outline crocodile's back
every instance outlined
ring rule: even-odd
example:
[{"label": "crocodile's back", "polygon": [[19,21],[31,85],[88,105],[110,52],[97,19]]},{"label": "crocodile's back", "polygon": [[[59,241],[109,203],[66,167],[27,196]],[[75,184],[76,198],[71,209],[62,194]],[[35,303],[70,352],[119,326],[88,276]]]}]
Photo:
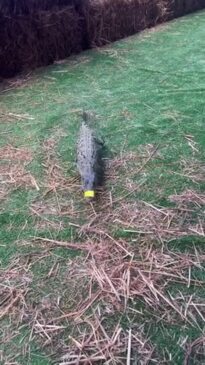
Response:
[{"label": "crocodile's back", "polygon": [[97,155],[97,153],[95,141],[92,130],[84,123],[82,123],[80,130],[78,142],[77,147],[77,164],[79,172],[82,177],[89,177],[90,174],[93,174],[95,167]]}]

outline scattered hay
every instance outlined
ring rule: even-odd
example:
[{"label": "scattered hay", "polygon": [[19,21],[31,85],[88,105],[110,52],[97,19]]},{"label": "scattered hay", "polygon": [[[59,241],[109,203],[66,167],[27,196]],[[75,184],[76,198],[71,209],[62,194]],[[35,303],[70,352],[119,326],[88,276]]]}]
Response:
[{"label": "scattered hay", "polygon": [[185,283],[188,287],[192,283],[196,285],[201,285],[204,283],[191,278],[187,273],[187,269],[194,267],[199,267],[205,260],[205,256],[199,253],[193,254],[179,254],[168,251],[146,246],[133,247],[122,240],[117,241],[110,236],[106,240],[100,239],[83,244],[70,243],[38,238],[36,242],[44,244],[48,247],[55,245],[69,249],[73,247],[88,252],[87,258],[79,259],[69,264],[68,270],[66,274],[70,279],[75,278],[78,282],[78,287],[86,289],[86,291],[90,295],[78,303],[78,307],[75,307],[75,312],[70,312],[55,319],[59,321],[66,317],[80,318],[88,311],[94,303],[106,313],[114,313],[117,311],[123,312],[139,298],[154,309],[158,309],[169,306],[185,320],[183,313],[175,305],[171,297],[166,292],[166,287],[172,282]]},{"label": "scattered hay", "polygon": [[[24,120],[33,120],[35,119],[31,116],[27,114],[17,114],[10,112],[6,110],[1,110],[0,113],[0,118],[1,122],[14,122]],[[5,89],[8,90],[10,89]]]},{"label": "scattered hay", "polygon": [[180,161],[180,164],[182,172],[181,173],[175,172],[172,173],[177,174],[178,174],[191,180],[195,183],[199,183],[204,181],[205,179],[205,167],[204,163],[199,161],[199,160],[192,158],[188,160],[186,160],[184,159]]},{"label": "scattered hay", "polygon": [[[47,201],[46,203],[42,201],[36,201],[38,202],[33,202],[30,207],[30,212],[35,216],[37,221],[35,225],[36,230],[39,232],[46,229],[52,230],[51,229],[56,231],[56,233],[60,232],[61,230],[65,228],[65,226],[61,219],[58,218],[63,215],[63,211],[59,211],[59,207],[56,201],[52,202]],[[57,219],[56,217],[57,215],[58,217]]]},{"label": "scattered hay", "polygon": [[[61,230],[64,226],[62,218],[65,217],[71,217],[77,219],[79,218],[81,213],[86,210],[76,206],[73,196],[81,192],[78,178],[66,176],[65,171],[61,164],[59,157],[56,151],[57,144],[59,143],[61,137],[65,135],[62,130],[57,130],[54,136],[44,141],[43,147],[44,155],[44,161],[43,165],[45,176],[41,185],[44,190],[43,196],[32,202],[30,209],[33,214],[39,218],[36,227],[38,229],[42,229],[42,227],[52,229],[57,228],[57,230]],[[52,215],[52,219],[48,218]],[[55,223],[53,219],[55,216]]]},{"label": "scattered hay", "polygon": [[58,207],[55,200],[53,201],[54,200],[46,202],[42,201],[39,201],[32,203],[30,208],[33,213],[39,216],[48,215],[59,215],[60,213]]},{"label": "scattered hay", "polygon": [[1,160],[5,160],[20,161],[29,162],[33,159],[31,151],[27,148],[16,148],[10,145],[6,145],[1,148],[0,149],[0,156]]},{"label": "scattered hay", "polygon": [[[29,265],[35,266],[37,261],[43,261],[47,255],[50,262],[48,249],[56,246],[81,249],[87,255],[67,262],[67,267],[62,268],[62,262],[58,258],[50,265],[39,283],[42,295],[35,306],[31,305],[31,298],[35,297],[35,292],[31,295],[27,295],[21,320],[29,325],[31,342],[36,339],[50,354],[51,350],[58,364],[76,364],[77,359],[80,363],[104,364],[106,360],[117,364],[124,364],[126,360],[134,361],[135,358],[140,359],[142,364],[152,360],[162,364],[161,359],[156,359],[153,347],[144,334],[144,328],[140,324],[143,320],[144,313],[136,308],[136,304],[143,302],[147,311],[152,313],[158,322],[162,321],[174,324],[185,323],[197,328],[201,328],[200,323],[205,314],[204,307],[198,298],[192,295],[186,296],[179,292],[173,297],[169,292],[170,284],[179,283],[187,287],[194,285],[200,288],[205,282],[195,279],[191,276],[192,268],[200,268],[205,262],[205,256],[197,250],[194,254],[170,252],[166,247],[158,248],[153,245],[140,243],[136,246],[122,240],[117,241],[111,237],[106,239],[100,237],[81,244],[39,238],[34,241],[36,250],[41,246],[42,253],[32,259],[24,260],[27,266],[20,265],[28,274]],[[121,314],[126,315],[128,324],[133,316],[137,316],[130,327],[122,329],[119,320],[112,321],[115,315],[117,319]],[[59,283],[56,290],[44,296],[44,286],[48,289],[49,281]],[[68,339],[66,328],[70,334]],[[59,335],[62,339],[59,344]],[[25,283],[27,288],[28,279]]]},{"label": "scattered hay", "polygon": [[[30,265],[35,265],[29,258],[25,265],[16,261],[17,269],[12,265],[2,274],[3,290],[0,295],[3,299],[0,317],[9,316],[13,326],[27,325],[30,330],[29,342],[37,339],[40,346],[55,354],[61,364],[90,363],[109,363],[124,364],[126,360],[134,361],[135,357],[145,364],[150,362],[163,363],[161,359],[156,359],[153,346],[139,328],[122,329],[120,325],[109,326],[103,322],[113,319],[115,315],[127,313],[128,319],[131,313],[136,313],[136,303],[143,303],[156,318],[157,322],[162,321],[173,324],[186,323],[201,330],[201,319],[205,317],[204,308],[195,296],[184,296],[180,293],[174,296],[169,293],[169,286],[178,282],[186,287],[193,285],[203,287],[205,282],[192,278],[192,268],[201,268],[205,262],[205,256],[197,251],[193,254],[178,254],[169,251],[163,244],[168,240],[192,234],[204,236],[204,218],[198,215],[198,225],[193,226],[192,212],[204,205],[204,195],[191,190],[187,190],[178,195],[170,196],[170,200],[178,205],[174,208],[167,209],[144,202],[126,203],[123,199],[110,202],[99,213],[90,208],[86,209],[88,224],[82,227],[76,224],[84,243],[66,242],[38,238],[32,242],[35,247],[48,248],[60,247],[82,250],[86,256],[68,263],[63,275],[60,270],[61,264],[57,260],[41,279],[41,288],[48,285],[48,280],[56,281],[58,276],[58,289],[46,296],[42,289],[42,300],[34,305],[35,289],[31,285]],[[51,179],[59,179],[59,175],[50,167],[55,163],[54,143],[51,139],[45,147],[47,155],[46,162]],[[129,161],[131,168],[137,157],[132,154],[127,156],[128,164],[124,158],[115,161],[119,168],[128,169]],[[120,228],[133,235],[130,242],[113,237],[112,233]],[[137,158],[138,170],[143,171],[150,159],[146,154]],[[47,212],[42,201],[42,205],[34,204],[33,208],[40,214],[52,214],[49,205]],[[42,253],[35,257],[35,262],[45,257]],[[162,242],[160,248],[153,245],[156,240]],[[5,334],[4,341],[11,341],[10,337]],[[77,212],[73,209],[73,217],[78,218]],[[67,335],[68,327],[71,334],[69,340]],[[56,183],[54,191],[61,188]],[[42,217],[45,224],[51,224]],[[33,295],[28,295],[30,288]],[[53,210],[57,206],[53,202]],[[131,345],[132,351],[128,351]],[[188,207],[192,204],[193,208]]]},{"label": "scattered hay", "polygon": [[60,219],[62,217],[72,217],[72,219],[77,219],[79,218],[81,213],[86,212],[86,209],[82,210],[77,210],[77,209],[74,203],[74,200],[70,199],[70,200],[66,197],[62,197],[57,194],[55,194],[45,200],[39,200],[32,203],[30,207],[31,212],[44,220],[48,218],[45,218],[50,215],[52,216],[56,216]]},{"label": "scattered hay", "polygon": [[[63,169],[61,168],[59,160],[56,151],[57,144],[58,144],[60,139],[64,134],[60,129],[55,132],[53,136],[44,141],[43,145],[44,159],[43,166],[45,174],[45,181],[43,185],[46,190],[45,196],[50,192],[56,192],[58,188],[59,190],[63,190],[66,183],[67,182],[65,177],[63,173]],[[43,202],[41,201],[37,203],[37,207],[39,204],[39,212],[42,213],[43,207]],[[54,205],[56,205],[56,201],[53,202],[53,207],[51,207],[51,211],[55,210]],[[46,207],[45,210],[47,211]]]},{"label": "scattered hay", "polygon": [[[33,81],[33,79],[30,74],[31,73],[28,73],[17,77],[15,77],[11,79],[4,80],[0,85],[0,92],[3,93],[4,93],[11,90],[18,88],[18,89],[22,89],[26,87],[29,83],[31,81]],[[0,116],[1,118],[1,113]]]},{"label": "scattered hay", "polygon": [[191,149],[193,155],[197,153],[198,155],[199,153],[199,147],[197,142],[195,141],[193,136],[191,135],[185,135],[185,139],[188,145]]},{"label": "scattered hay", "polygon": [[192,190],[189,189],[184,191],[180,194],[171,195],[169,198],[170,201],[175,203],[179,206],[184,206],[193,205],[196,207],[200,207],[204,205],[205,205],[205,194],[198,193]]},{"label": "scattered hay", "polygon": [[0,176],[1,184],[6,186],[5,187],[6,191],[10,191],[12,189],[16,189],[20,187],[32,187],[38,190],[39,190],[39,188],[35,179],[30,173],[26,171],[25,167],[20,164],[16,164],[0,165]]},{"label": "scattered hay", "polygon": [[[136,304],[144,308],[156,318],[157,323],[161,321],[173,324],[186,324],[202,331],[201,321],[205,316],[205,307],[201,305],[200,299],[193,295],[186,296],[180,292],[171,295],[169,288],[177,283],[188,289],[191,285],[200,288],[204,286],[204,281],[196,279],[192,275],[192,268],[202,269],[205,263],[205,255],[199,251],[193,253],[182,253],[170,252],[165,242],[185,236],[204,236],[204,216],[199,212],[205,201],[203,194],[190,190],[168,197],[177,206],[165,208],[142,201],[128,202],[124,199],[136,189],[126,189],[126,193],[118,199],[107,199],[103,206],[92,205],[80,211],[73,207],[63,206],[63,192],[73,191],[76,187],[66,179],[55,151],[58,138],[54,137],[44,142],[46,180],[45,187],[51,194],[51,199],[45,204],[44,200],[32,203],[31,212],[39,217],[38,228],[45,227],[61,230],[61,221],[50,220],[46,215],[61,217],[69,212],[73,219],[78,220],[67,224],[75,226],[79,242],[66,242],[48,238],[34,237],[31,241],[22,243],[38,251],[33,257],[31,253],[0,272],[2,284],[2,318],[8,315],[15,332],[18,327],[25,325],[30,330],[28,343],[36,340],[40,347],[53,354],[57,363],[63,365],[81,363],[103,364],[106,362],[112,364],[129,364],[135,360],[145,364],[150,362],[163,363],[163,360],[155,356],[154,348],[146,337],[142,323],[146,317],[142,310],[136,310]],[[146,173],[146,168],[151,160],[158,152],[155,146],[148,145],[140,152],[123,155],[109,164],[115,175],[115,181],[122,172],[134,179],[135,174],[140,175]],[[81,251],[81,256],[70,261],[51,254],[56,247]],[[14,149],[5,148],[0,152],[20,163],[23,155]],[[42,263],[43,270],[37,284],[31,272],[31,268],[39,271],[38,262]],[[121,328],[120,316],[126,318],[127,328]],[[117,238],[121,231],[129,235],[129,239]],[[82,226],[82,214],[86,214],[87,224]],[[9,338],[5,332],[4,339]]]},{"label": "scattered hay", "polygon": [[159,156],[158,150],[158,146],[150,145],[152,144],[147,144],[147,145],[139,147],[137,152],[131,152],[127,153],[121,152],[119,156],[116,157],[111,160],[108,160],[106,167],[106,179],[108,183],[110,182],[114,186],[119,183],[121,188],[123,187],[126,191],[130,192],[134,189],[138,190],[140,184],[136,184],[136,176],[138,181],[146,176],[145,170],[150,161],[158,156]]},{"label": "scattered hay", "polygon": [[199,365],[203,363],[204,363],[205,357],[205,337],[203,336],[199,338],[198,338],[190,344],[184,361],[184,365],[192,365],[190,364]]},{"label": "scattered hay", "polygon": [[[49,229],[50,230],[55,230],[56,235],[57,234],[61,231],[66,228],[64,223],[60,221],[60,222],[53,221],[46,219],[44,218],[46,217],[40,217],[41,219],[35,225],[36,230],[39,232],[44,231]],[[36,214],[36,212],[32,212],[35,214]]]},{"label": "scattered hay", "polygon": [[[140,203],[128,204],[123,204],[121,208],[116,209],[115,217],[113,222],[117,224],[119,228],[120,227],[124,228],[124,232],[146,235],[150,235],[150,239],[156,239],[161,241],[183,236],[187,235],[188,227],[190,223],[187,216],[187,212],[177,212],[174,210],[162,208],[157,207],[148,203],[138,202]],[[186,222],[184,219],[186,216]]]},{"label": "scattered hay", "polygon": [[[162,243],[182,237],[193,235],[200,236],[204,236],[205,224],[204,213],[200,211],[197,204],[194,209],[186,205],[169,208],[164,208],[142,201],[127,203],[125,203],[123,199],[118,201],[113,201],[105,207],[105,212],[102,208],[101,212],[90,215],[90,221],[81,228],[81,233],[86,234],[88,238],[91,234],[99,236],[109,234],[110,231],[115,232],[122,231],[130,236],[133,241],[144,238],[152,243],[157,241]],[[194,212],[197,212],[196,218],[193,216]],[[198,198],[195,197],[195,203]]]},{"label": "scattered hay", "polygon": [[1,182],[0,198],[3,199],[6,197],[9,192],[20,187],[31,187],[39,190],[39,187],[35,179],[31,174],[26,168],[26,165],[30,163],[33,157],[31,151],[26,148],[16,148],[10,145],[6,145],[0,148],[0,157],[2,162],[0,165],[0,184]]},{"label": "scattered hay", "polygon": [[65,177],[63,169],[60,165],[60,163],[56,153],[55,149],[59,140],[62,135],[61,131],[58,131],[54,137],[50,138],[44,142],[44,146],[43,147],[45,154],[45,159],[44,166],[47,176],[45,185],[49,192],[54,191],[52,192],[61,191],[59,190],[64,191],[68,190],[70,191],[77,186],[79,186],[76,182],[76,178],[69,178]]},{"label": "scattered hay", "polygon": [[6,198],[8,193],[7,189],[6,189],[3,187],[1,187],[0,190],[0,201],[2,201]]},{"label": "scattered hay", "polygon": [[0,320],[6,316],[11,314],[15,317],[21,322],[22,316],[25,310],[26,306],[26,295],[28,291],[28,287],[32,280],[32,274],[26,270],[25,267],[20,265],[20,261],[21,260],[17,259],[9,265],[5,270],[0,270],[0,280],[2,284],[0,288],[0,296],[1,300],[0,307],[1,307],[0,314]]},{"label": "scattered hay", "polygon": [[[79,185],[75,178],[69,178],[65,176],[64,169],[60,166],[60,162],[58,156],[56,152],[56,147],[63,134],[62,130],[58,130],[53,137],[46,140],[43,145],[44,157],[45,155],[43,166],[45,173],[45,178],[41,186],[44,188],[44,193],[42,198],[37,200],[32,203],[30,209],[33,214],[39,217],[42,220],[36,224],[38,225],[36,226],[53,227],[57,224],[58,228],[62,229],[63,223],[61,220],[61,217],[66,216],[78,217],[79,213],[74,206],[74,202],[72,196],[74,191],[76,195],[77,188],[79,188]],[[54,223],[53,221],[48,219],[49,215],[58,217],[59,221]]]},{"label": "scattered hay", "polygon": [[[132,304],[136,303],[139,299],[143,301],[155,311],[156,309],[162,313],[166,318],[167,308],[174,310],[175,314],[179,315],[181,319],[193,323],[192,318],[189,314],[185,316],[177,302],[173,300],[166,291],[166,287],[172,282],[178,282],[190,285],[192,280],[186,273],[188,268],[199,265],[198,259],[195,255],[185,254],[177,254],[167,251],[163,252],[157,249],[142,247],[138,250],[128,245],[123,241],[107,240],[108,241],[100,240],[90,250],[90,257],[78,266],[74,266],[69,273],[70,277],[87,278],[87,291],[90,297],[83,302],[79,303],[78,310],[73,313],[74,318],[82,317],[94,304],[94,299],[99,308],[106,313],[125,312]],[[205,256],[199,253],[200,263],[205,262]],[[69,312],[69,316],[73,315]]]},{"label": "scattered hay", "polygon": [[150,359],[154,360],[153,357],[154,349],[147,339],[144,338],[143,334],[139,331],[130,329],[130,330],[126,332],[121,328],[119,324],[114,328],[112,330],[112,334],[107,332],[102,320],[96,314],[91,319],[89,318],[85,319],[83,324],[88,326],[82,333],[80,326],[78,328],[78,333],[76,337],[70,337],[71,346],[66,354],[62,356],[59,365],[92,364],[129,364],[137,359],[140,364],[147,364]]}]

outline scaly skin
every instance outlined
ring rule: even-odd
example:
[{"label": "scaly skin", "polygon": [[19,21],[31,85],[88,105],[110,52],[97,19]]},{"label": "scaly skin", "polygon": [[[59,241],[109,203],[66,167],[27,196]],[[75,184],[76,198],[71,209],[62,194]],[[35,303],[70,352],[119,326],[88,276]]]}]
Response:
[{"label": "scaly skin", "polygon": [[84,192],[89,191],[94,191],[95,187],[96,179],[96,171],[95,171],[97,160],[97,147],[95,139],[92,130],[83,122],[80,129],[79,137],[77,147],[77,165],[82,181],[82,188]]}]

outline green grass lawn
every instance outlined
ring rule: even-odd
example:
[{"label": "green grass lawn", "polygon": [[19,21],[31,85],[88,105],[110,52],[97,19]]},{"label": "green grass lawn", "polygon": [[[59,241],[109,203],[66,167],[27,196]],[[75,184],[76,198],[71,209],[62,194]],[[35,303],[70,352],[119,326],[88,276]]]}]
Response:
[{"label": "green grass lawn", "polygon": [[[81,235],[80,230],[82,225],[90,222],[94,209],[97,217],[101,217],[104,201],[109,204],[111,195],[114,202],[113,208],[109,206],[109,214],[116,209],[115,218],[122,221],[126,205],[139,204],[143,213],[142,201],[159,210],[158,223],[164,230],[162,209],[175,209],[178,203],[169,196],[178,196],[188,190],[197,195],[189,202],[185,196],[181,206],[188,212],[172,217],[175,233],[149,234],[145,223],[145,231],[141,234],[142,227],[137,224],[129,229],[113,220],[98,222],[97,229],[104,230],[115,239],[132,246],[135,254],[139,258],[139,248],[143,250],[142,259],[149,249],[160,252],[189,255],[199,253],[198,264],[182,266],[181,273],[191,280],[190,285],[177,282],[166,282],[166,292],[184,313],[188,311],[192,296],[200,305],[193,317],[181,318],[171,308],[169,315],[165,315],[167,307],[152,310],[143,299],[136,297],[132,303],[138,312],[130,314],[116,309],[116,315],[107,318],[109,331],[118,323],[125,329],[142,330],[144,337],[149,339],[159,364],[182,365],[190,343],[204,335],[204,324],[203,309],[205,282],[204,264],[205,246],[204,196],[205,180],[205,66],[204,53],[205,41],[204,32],[205,12],[200,12],[177,20],[118,42],[104,48],[85,52],[58,64],[37,70],[23,81],[11,80],[7,91],[1,92],[0,105],[0,173],[2,181],[0,192],[0,248],[2,289],[1,336],[3,340],[0,355],[0,364],[52,364],[69,342],[69,336],[74,330],[68,319],[58,323],[62,328],[51,336],[36,330],[35,315],[41,312],[43,302],[47,297],[52,304],[59,297],[58,309],[48,305],[47,313],[38,320],[41,325],[48,314],[49,320],[73,309],[76,292],[81,299],[87,295],[73,277],[67,276],[69,263],[84,260],[81,250],[65,248],[52,243],[56,241],[83,244],[90,238],[97,241],[96,235]],[[94,208],[87,207],[83,202],[75,165],[75,150],[77,134],[81,121],[81,110],[89,110],[95,113],[95,127],[105,140],[108,163],[106,186]],[[198,354],[191,364],[202,364],[204,360]],[[185,235],[177,234],[177,227],[183,228]],[[51,245],[36,238],[51,239]],[[122,198],[123,206],[119,207],[117,201]]]}]

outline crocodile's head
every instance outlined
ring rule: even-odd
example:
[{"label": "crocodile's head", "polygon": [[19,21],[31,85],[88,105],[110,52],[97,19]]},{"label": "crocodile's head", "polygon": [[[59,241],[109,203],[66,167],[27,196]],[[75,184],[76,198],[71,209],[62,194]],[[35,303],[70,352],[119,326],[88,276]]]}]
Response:
[{"label": "crocodile's head", "polygon": [[88,176],[84,177],[83,181],[83,185],[84,197],[89,200],[92,200],[95,196],[94,184],[95,182],[95,177],[94,173],[90,173]]}]

